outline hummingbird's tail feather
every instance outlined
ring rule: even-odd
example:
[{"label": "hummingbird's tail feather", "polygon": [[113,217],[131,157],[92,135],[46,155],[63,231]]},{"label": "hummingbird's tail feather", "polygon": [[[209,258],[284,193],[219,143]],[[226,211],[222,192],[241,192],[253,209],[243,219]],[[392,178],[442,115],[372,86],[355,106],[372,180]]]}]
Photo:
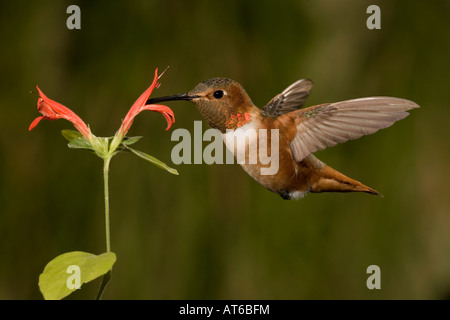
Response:
[{"label": "hummingbird's tail feather", "polygon": [[321,168],[321,173],[316,180],[312,182],[310,188],[310,192],[314,193],[329,192],[363,192],[374,195],[382,196],[379,192],[365,185],[358,181],[348,177],[332,168],[326,165]]}]

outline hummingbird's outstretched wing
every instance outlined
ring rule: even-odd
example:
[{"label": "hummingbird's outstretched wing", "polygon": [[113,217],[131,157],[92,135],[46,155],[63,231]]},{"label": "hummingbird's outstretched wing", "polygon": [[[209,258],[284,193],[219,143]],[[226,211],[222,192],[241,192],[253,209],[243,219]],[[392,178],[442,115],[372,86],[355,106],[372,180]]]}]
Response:
[{"label": "hummingbird's outstretched wing", "polygon": [[390,126],[395,122],[406,117],[409,113],[405,111],[420,107],[416,103],[404,99],[389,97],[369,97],[315,106],[299,110],[280,116],[279,121],[294,121],[297,131],[290,144],[291,149],[295,160],[299,162],[312,153],[335,145],[341,143],[359,138],[364,135],[368,135],[374,133],[379,130]]},{"label": "hummingbird's outstretched wing", "polygon": [[276,96],[265,105],[262,109],[264,116],[270,116],[277,117],[281,115],[301,108],[305,101],[308,97],[311,89],[313,85],[312,81],[308,79],[301,79],[292,84],[288,87],[281,93]]}]

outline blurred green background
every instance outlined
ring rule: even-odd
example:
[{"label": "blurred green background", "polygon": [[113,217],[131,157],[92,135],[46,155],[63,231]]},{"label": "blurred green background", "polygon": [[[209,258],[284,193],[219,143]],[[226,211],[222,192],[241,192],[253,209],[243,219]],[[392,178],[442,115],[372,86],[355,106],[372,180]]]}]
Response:
[{"label": "blurred green background", "polygon": [[[104,299],[440,299],[450,297],[450,250],[449,143],[450,1],[249,1],[48,1],[2,1],[0,5],[0,109],[0,299],[42,299],[36,282],[48,261],[65,252],[79,250],[98,254],[105,251],[102,160],[87,152],[69,149],[59,131],[73,128],[69,121],[43,122],[30,133],[27,127],[36,116],[36,95],[28,93],[38,85],[49,97],[73,109],[100,137],[113,135],[130,106],[151,82],[155,68],[170,67],[152,97],[185,92],[204,80],[219,75],[240,81],[258,107],[264,104],[298,78],[312,78],[315,84],[307,106],[365,96],[387,95],[411,99],[422,106],[387,130],[316,153],[325,163],[383,193],[384,198],[361,194],[312,194],[299,201],[285,201],[257,184],[237,165],[176,165],[180,175],[175,177],[129,154],[120,154],[111,162],[110,179],[112,250],[118,255],[111,282],[105,292]],[[162,115],[146,111],[137,117],[129,134],[145,136],[136,147],[170,164],[171,149],[179,142],[171,141],[171,132],[179,127],[193,131],[193,121],[202,119],[194,106],[187,102],[166,103],[175,111],[176,122],[170,131],[164,131],[166,125]],[[72,3],[81,6],[81,30],[68,30],[66,8]],[[381,30],[366,29],[367,9],[372,3],[381,6]],[[381,290],[366,289],[367,267],[374,264],[381,268]],[[96,296],[99,280],[84,286],[68,299],[92,299]]]}]

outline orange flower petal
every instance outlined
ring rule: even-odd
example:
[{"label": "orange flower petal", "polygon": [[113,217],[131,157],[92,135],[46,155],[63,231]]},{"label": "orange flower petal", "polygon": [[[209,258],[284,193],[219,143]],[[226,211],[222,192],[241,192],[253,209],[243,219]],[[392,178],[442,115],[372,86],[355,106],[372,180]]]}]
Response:
[{"label": "orange flower petal", "polygon": [[42,92],[38,86],[36,86],[39,92],[39,96],[37,104],[38,111],[43,115],[43,117],[39,117],[34,120],[30,126],[29,130],[33,129],[42,119],[54,120],[63,118],[73,123],[76,129],[88,139],[89,139],[90,130],[87,126],[78,115],[76,115],[73,111],[59,103],[55,101],[50,99]]},{"label": "orange flower petal", "polygon": [[171,109],[166,106],[162,105],[145,105],[146,102],[151,94],[153,90],[159,86],[158,79],[164,72],[158,77],[158,69],[156,69],[153,81],[149,88],[140,96],[132,106],[125,117],[119,130],[119,131],[124,137],[131,126],[134,119],[139,113],[145,110],[149,110],[158,112],[162,114],[165,118],[168,125],[166,129],[167,131],[175,121],[174,113]]},{"label": "orange flower petal", "polygon": [[158,112],[162,114],[165,118],[167,122],[168,125],[165,130],[169,130],[172,124],[175,123],[175,117],[173,112],[169,107],[162,105],[146,105],[141,109],[144,110],[148,110]]},{"label": "orange flower petal", "polygon": [[41,117],[38,117],[35,119],[33,121],[30,125],[29,127],[29,131],[30,131],[37,126],[37,125],[40,121],[40,120],[44,119],[44,116],[39,116]]}]

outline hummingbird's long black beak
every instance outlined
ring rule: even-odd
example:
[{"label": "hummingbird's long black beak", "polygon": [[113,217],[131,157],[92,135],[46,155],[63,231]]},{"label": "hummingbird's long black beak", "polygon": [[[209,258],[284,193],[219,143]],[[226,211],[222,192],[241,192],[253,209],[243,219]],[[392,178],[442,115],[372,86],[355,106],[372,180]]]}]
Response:
[{"label": "hummingbird's long black beak", "polygon": [[190,95],[186,93],[184,94],[180,94],[168,96],[153,98],[148,99],[146,103],[147,104],[154,104],[156,103],[169,101],[186,100],[190,101],[192,100],[199,97],[198,95]]}]

